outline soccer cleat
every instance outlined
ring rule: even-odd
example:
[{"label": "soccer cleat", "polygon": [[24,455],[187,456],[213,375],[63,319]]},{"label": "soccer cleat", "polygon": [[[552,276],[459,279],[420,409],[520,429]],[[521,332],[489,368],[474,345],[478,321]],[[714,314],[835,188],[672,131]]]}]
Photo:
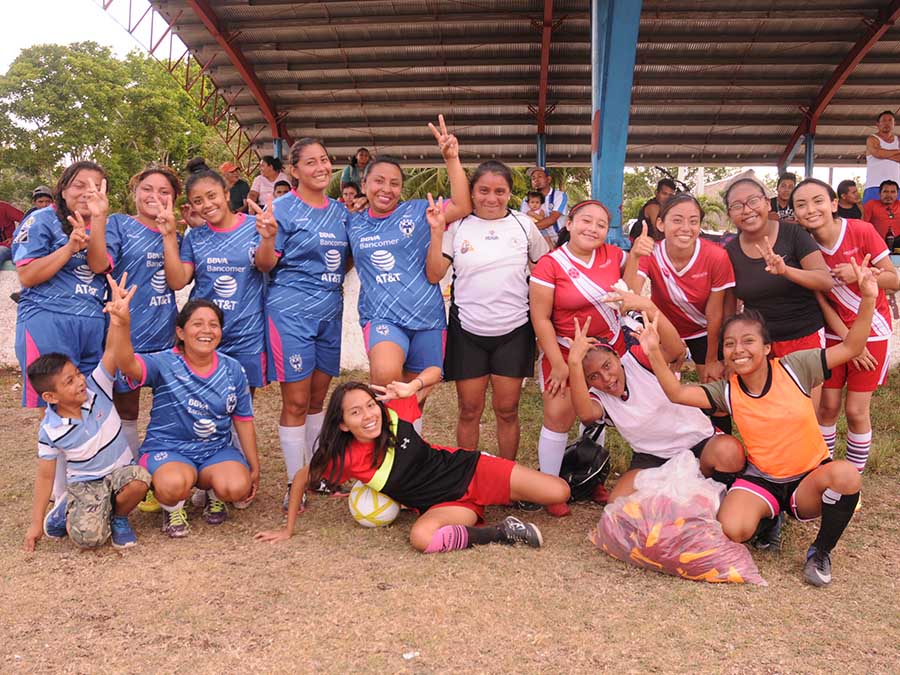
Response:
[{"label": "soccer cleat", "polygon": [[571,511],[566,503],[560,503],[558,504],[545,505],[545,509],[549,515],[556,518],[562,518],[570,515]]},{"label": "soccer cleat", "polygon": [[137,545],[137,538],[131,526],[127,516],[121,516],[113,514],[110,520],[111,532],[111,542],[113,547],[119,549],[131,547]]},{"label": "soccer cleat", "polygon": [[191,497],[191,504],[195,507],[200,509],[204,509],[207,505],[208,499],[207,491],[205,489],[201,489],[197,488],[199,489],[195,489]]},{"label": "soccer cleat", "polygon": [[520,500],[513,503],[517,509],[525,511],[530,512],[540,511],[543,507],[543,506],[534,502]]},{"label": "soccer cleat", "polygon": [[149,489],[143,501],[138,504],[138,508],[141,512],[150,513],[159,512],[162,508],[156,499],[153,490]]},{"label": "soccer cleat", "polygon": [[60,497],[57,498],[52,508],[49,510],[44,519],[43,526],[44,533],[48,538],[59,539],[67,536],[66,520],[67,516],[67,493],[63,493]]},{"label": "soccer cleat", "polygon": [[819,551],[814,547],[810,547],[807,556],[807,560],[804,569],[804,579],[810,584],[819,587],[829,586],[832,580],[830,554],[826,551]]},{"label": "soccer cleat", "polygon": [[227,518],[227,507],[224,501],[210,497],[203,512],[203,516],[206,523],[210,525],[221,525]]},{"label": "soccer cleat", "polygon": [[508,516],[502,521],[498,527],[499,533],[504,537],[505,543],[512,544],[526,544],[531,547],[539,549],[542,545],[542,536],[540,531],[537,526],[531,523],[525,523],[519,519],[513,516]]},{"label": "soccer cleat", "polygon": [[781,538],[781,532],[784,521],[784,513],[782,510],[776,518],[769,518],[761,520],[753,540],[753,545],[757,550],[773,552],[780,552],[782,543]]},{"label": "soccer cleat", "polygon": [[187,536],[190,531],[190,527],[185,509],[183,507],[172,511],[164,511],[164,519],[162,531],[172,538],[182,538]]}]

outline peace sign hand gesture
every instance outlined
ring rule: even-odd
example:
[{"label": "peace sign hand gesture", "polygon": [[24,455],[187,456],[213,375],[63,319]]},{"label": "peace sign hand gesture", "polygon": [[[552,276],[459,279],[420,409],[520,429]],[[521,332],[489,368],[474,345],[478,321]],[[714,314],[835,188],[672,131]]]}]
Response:
[{"label": "peace sign hand gesture", "polygon": [[272,239],[276,236],[278,225],[273,213],[273,198],[269,197],[267,209],[263,210],[255,201],[248,199],[247,204],[251,212],[256,218],[256,228],[261,238],[265,240]]},{"label": "peace sign hand gesture", "polygon": [[432,236],[442,236],[446,228],[446,219],[444,213],[443,197],[439,197],[437,202],[435,202],[430,192],[427,195],[429,206],[426,212],[426,218],[431,230]]},{"label": "peace sign hand gesture", "polygon": [[764,245],[756,244],[757,248],[762,255],[766,264],[765,271],[775,275],[781,275],[785,274],[787,267],[782,256],[775,253],[767,237],[764,237]]},{"label": "peace sign hand gesture", "polygon": [[432,132],[439,146],[442,156],[446,160],[459,158],[459,147],[458,140],[455,135],[450,134],[447,130],[443,114],[438,115],[439,129],[435,127],[433,123],[429,123],[428,126]]},{"label": "peace sign hand gesture", "polygon": [[658,331],[659,311],[654,315],[653,320],[649,318],[647,312],[642,312],[643,328],[639,330],[638,337],[640,345],[645,354],[649,355],[660,350],[660,336]]},{"label": "peace sign hand gesture", "polygon": [[110,289],[110,299],[106,304],[103,311],[109,315],[111,324],[120,327],[128,327],[130,323],[130,302],[136,291],[137,286],[133,286],[126,290],[127,272],[123,273],[121,283],[117,283],[115,279],[110,275],[106,276]]},{"label": "peace sign hand gesture", "polygon": [[107,181],[104,177],[99,186],[95,185],[85,193],[85,197],[90,215],[92,220],[95,219],[105,221],[108,215],[109,209],[109,205],[107,193]]},{"label": "peace sign hand gesture", "polygon": [[591,317],[586,317],[583,325],[580,324],[578,318],[574,318],[574,325],[575,329],[574,338],[563,338],[569,347],[569,353],[568,357],[570,363],[580,363],[586,355],[598,342],[595,338],[588,336],[591,321]]},{"label": "peace sign hand gesture", "polygon": [[71,254],[73,255],[86,248],[90,237],[86,229],[86,225],[83,218],[80,213],[76,212],[66,218],[73,228],[68,237],[68,246]]},{"label": "peace sign hand gesture", "polygon": [[163,237],[175,236],[177,233],[177,229],[172,200],[167,196],[163,196],[161,205],[155,219],[158,229]]},{"label": "peace sign hand gesture", "polygon": [[876,277],[869,265],[871,255],[867,254],[860,265],[856,263],[855,258],[851,257],[850,261],[850,265],[856,276],[855,280],[860,289],[860,293],[863,298],[876,298],[879,290]]}]

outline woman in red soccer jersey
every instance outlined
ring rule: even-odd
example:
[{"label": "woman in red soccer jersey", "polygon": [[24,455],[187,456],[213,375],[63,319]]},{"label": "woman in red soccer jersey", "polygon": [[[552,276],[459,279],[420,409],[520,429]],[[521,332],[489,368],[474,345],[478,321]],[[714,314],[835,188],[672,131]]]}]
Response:
[{"label": "woman in red soccer jersey", "polygon": [[410,542],[417,550],[427,553],[446,552],[486,543],[525,544],[534,547],[542,546],[542,537],[537,527],[510,516],[494,527],[475,527],[483,520],[484,506],[522,500],[545,504],[564,502],[569,498],[569,487],[561,478],[545,475],[506,459],[475,451],[433,445],[422,439],[413,427],[413,422],[421,416],[417,394],[440,381],[440,367],[428,367],[409,383],[396,381],[384,386],[348,382],[337,387],[330,399],[323,424],[319,447],[309,466],[299,469],[292,482],[287,524],[284,529],[258,533],[255,538],[265,541],[287,540],[292,534],[308,480],[323,478],[335,484],[354,478],[421,514],[411,528]]},{"label": "woman in red soccer jersey", "polygon": [[892,263],[884,240],[868,222],[837,217],[837,196],[831,186],[819,179],[806,179],[796,186],[790,198],[798,222],[813,236],[836,282],[829,293],[818,296],[826,322],[826,345],[831,346],[843,340],[857,316],[862,297],[850,264],[851,258],[858,261],[868,254],[879,287],[871,331],[863,354],[846,364],[832,369],[832,376],[826,380],[818,410],[820,427],[829,451],[832,455],[836,441],[836,423],[841,409],[843,390],[847,390],[845,406],[848,428],[846,457],[861,473],[866,465],[872,438],[870,411],[871,398],[876,388],[886,382],[889,363],[889,349],[892,332],[891,315],[884,290],[900,290],[900,280]]},{"label": "woman in red soccer jersey", "polygon": [[701,224],[705,214],[699,202],[691,195],[684,193],[670,199],[661,209],[656,226],[664,235],[664,241],[654,247],[652,238],[643,233],[635,242],[629,255],[639,259],[636,274],[630,274],[626,281],[633,292],[640,294],[646,279],[651,281],[651,299],[675,327],[679,336],[686,342],[702,382],[719,379],[724,371],[724,366],[718,357],[719,336],[723,318],[725,291],[735,285],[733,268],[726,252],[720,247],[699,237]]},{"label": "woman in red soccer jersey", "polygon": [[[582,321],[590,317],[591,337],[606,340],[620,356],[626,351],[618,310],[603,301],[620,278],[627,258],[622,250],[606,242],[610,219],[609,210],[600,201],[588,200],[575,205],[568,214],[569,240],[554,251],[542,257],[533,270],[530,281],[531,318],[541,352],[539,359],[540,379],[544,408],[543,421],[538,448],[539,465],[542,472],[558,476],[567,443],[567,434],[576,417],[568,389],[568,350],[565,338],[575,338],[575,317]],[[565,503],[550,505],[547,512],[556,517],[570,515]]]}]

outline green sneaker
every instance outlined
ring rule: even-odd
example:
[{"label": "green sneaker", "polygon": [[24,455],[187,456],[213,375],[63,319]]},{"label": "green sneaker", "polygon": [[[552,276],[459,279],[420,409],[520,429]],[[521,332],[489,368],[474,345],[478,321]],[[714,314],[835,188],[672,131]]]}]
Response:
[{"label": "green sneaker", "polygon": [[227,506],[223,500],[209,498],[203,512],[203,516],[206,523],[210,525],[221,525],[227,518]]},{"label": "green sneaker", "polygon": [[172,538],[182,538],[187,536],[190,531],[190,527],[186,511],[183,507],[172,511],[164,511],[164,519],[162,531]]}]

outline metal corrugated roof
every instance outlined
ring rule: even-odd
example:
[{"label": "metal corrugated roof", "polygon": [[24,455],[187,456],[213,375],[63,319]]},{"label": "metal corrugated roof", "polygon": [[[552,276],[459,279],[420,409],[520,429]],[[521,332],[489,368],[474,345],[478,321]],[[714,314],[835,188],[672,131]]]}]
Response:
[{"label": "metal corrugated roof", "polygon": [[[531,162],[535,154],[536,115],[539,94],[543,0],[394,0],[299,2],[276,0],[227,0],[201,3],[214,13],[216,28],[242,53],[291,137],[322,137],[335,157],[348,157],[361,145],[402,157],[411,165],[436,163],[439,157],[426,124],[442,111],[460,139],[465,162],[497,157],[515,164]],[[644,0],[637,50],[627,160],[632,163],[774,164],[802,118],[802,114],[887,0],[691,0]],[[590,87],[589,0],[554,0],[547,99],[546,129],[549,164],[577,165],[590,163]],[[900,84],[900,30],[892,27],[858,66],[820,118],[816,138],[817,162],[837,165],[863,162],[865,136],[873,131],[875,112],[896,108]],[[272,133],[260,103],[245,85],[244,78],[187,0],[152,0],[152,4],[169,22],[178,17],[173,28],[230,98],[243,127],[261,131],[255,141],[265,153],[271,148]]]}]

